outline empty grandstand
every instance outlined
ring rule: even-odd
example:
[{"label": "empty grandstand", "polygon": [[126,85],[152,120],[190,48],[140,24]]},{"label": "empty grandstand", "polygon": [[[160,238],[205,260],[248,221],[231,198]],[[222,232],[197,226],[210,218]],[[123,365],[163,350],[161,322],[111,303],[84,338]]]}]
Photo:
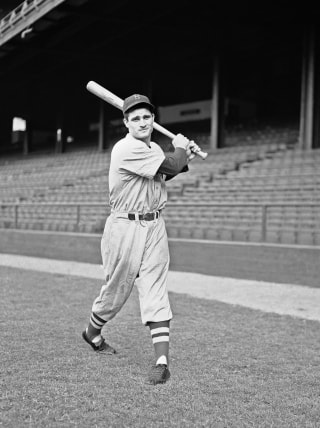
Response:
[{"label": "empty grandstand", "polygon": [[[180,175],[168,183],[169,202],[163,214],[171,237],[223,241],[233,241],[303,245],[320,245],[319,204],[320,177],[318,93],[312,90],[318,78],[315,46],[319,39],[314,26],[296,26],[301,11],[295,8],[277,8],[277,19],[266,11],[273,28],[258,21],[259,13],[252,8],[251,25],[239,21],[246,14],[239,5],[234,5],[233,16],[237,22],[236,26],[213,26],[218,15],[222,22],[230,23],[229,7],[217,4],[214,11],[208,11],[204,1],[197,11],[183,2],[183,11],[178,2],[148,8],[144,24],[139,24],[141,10],[130,3],[80,0],[4,2],[0,11],[0,88],[2,96],[0,134],[0,227],[8,229],[96,233],[101,234],[108,211],[108,168],[112,144],[124,132],[119,114],[86,92],[85,85],[91,78],[106,84],[120,96],[138,91],[150,94],[159,106],[160,117],[175,132],[183,132],[211,154],[205,161],[196,158],[190,165],[190,173]],[[154,35],[154,50],[146,52],[144,60],[149,78],[141,80],[141,64],[134,56],[128,41],[142,38],[145,33]],[[22,130],[16,131],[11,128],[14,117],[26,125]],[[127,31],[119,31],[119,22],[122,26]],[[190,34],[190,27],[198,29]],[[163,148],[171,144],[163,141]]]},{"label": "empty grandstand", "polygon": [[[288,145],[284,144],[281,134],[266,143],[267,135],[263,135],[260,143],[233,146],[211,152],[206,161],[197,158],[189,166],[191,172],[179,175],[167,183],[169,201],[164,213],[170,237],[219,240],[320,245],[320,154],[319,150],[305,151],[292,144],[293,130]],[[108,189],[108,170],[110,151],[101,152],[88,148],[55,155],[41,154],[27,157],[2,158],[0,174],[1,227],[40,230],[98,233],[102,232],[106,216],[109,212]]]}]

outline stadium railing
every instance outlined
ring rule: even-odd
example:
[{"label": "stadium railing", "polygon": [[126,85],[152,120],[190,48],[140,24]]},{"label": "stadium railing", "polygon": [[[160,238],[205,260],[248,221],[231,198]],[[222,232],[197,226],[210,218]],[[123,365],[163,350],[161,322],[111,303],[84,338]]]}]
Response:
[{"label": "stadium railing", "polygon": [[34,23],[38,19],[57,6],[66,0],[26,0],[12,10],[5,16],[0,20],[0,46],[4,44],[8,40],[24,30]]},{"label": "stadium railing", "polygon": [[[320,245],[320,203],[231,203],[190,203],[168,202],[164,213],[169,237],[190,238],[256,242],[266,242]],[[0,205],[0,228],[47,230],[69,232],[101,233],[107,216],[110,212],[110,208],[106,204],[98,203],[8,203]],[[299,218],[277,218],[276,214],[277,210],[303,210],[310,207],[316,214],[311,218],[306,218],[304,222]],[[226,216],[221,211],[215,219],[214,212],[221,208],[225,209]],[[170,213],[176,215],[176,220],[170,216]],[[232,212],[233,218],[227,215]],[[240,209],[244,210],[241,214]],[[244,217],[243,212],[247,213]]]}]

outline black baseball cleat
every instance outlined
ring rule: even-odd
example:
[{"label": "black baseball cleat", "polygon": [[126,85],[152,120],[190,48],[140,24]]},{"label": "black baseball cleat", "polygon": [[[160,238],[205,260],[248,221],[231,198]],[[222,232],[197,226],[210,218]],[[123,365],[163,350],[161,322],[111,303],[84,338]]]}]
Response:
[{"label": "black baseball cleat", "polygon": [[116,352],[116,350],[106,343],[104,338],[102,336],[102,340],[100,344],[98,345],[94,344],[88,337],[85,330],[84,332],[83,330],[82,335],[83,339],[92,347],[95,352],[103,353],[108,354],[115,354]]},{"label": "black baseball cleat", "polygon": [[170,372],[166,364],[153,365],[149,373],[148,377],[146,381],[149,384],[155,385],[158,384],[162,384],[166,382],[170,377]]}]

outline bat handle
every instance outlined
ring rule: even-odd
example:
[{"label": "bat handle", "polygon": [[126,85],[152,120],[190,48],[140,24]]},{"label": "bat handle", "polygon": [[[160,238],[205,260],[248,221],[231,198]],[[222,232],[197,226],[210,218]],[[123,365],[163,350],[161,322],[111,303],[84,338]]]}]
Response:
[{"label": "bat handle", "polygon": [[194,151],[191,149],[192,152],[199,156],[204,160],[207,158],[208,154],[208,153],[201,150],[195,151]]},{"label": "bat handle", "polygon": [[[158,124],[159,123],[154,122],[154,129],[155,129],[165,135],[172,139],[173,139],[177,136],[176,135],[167,129]],[[202,151],[201,149],[196,151],[192,150],[192,148],[191,147],[191,151],[200,157],[204,160],[207,158],[208,154],[208,153]]]}]

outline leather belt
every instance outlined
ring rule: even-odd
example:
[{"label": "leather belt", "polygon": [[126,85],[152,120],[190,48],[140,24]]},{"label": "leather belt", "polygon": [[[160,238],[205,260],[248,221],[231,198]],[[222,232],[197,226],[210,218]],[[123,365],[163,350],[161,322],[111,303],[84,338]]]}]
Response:
[{"label": "leather belt", "polygon": [[142,221],[152,221],[159,218],[160,216],[160,212],[162,211],[154,211],[156,212],[151,212],[142,214],[136,213],[128,213],[128,218],[129,220]]}]

